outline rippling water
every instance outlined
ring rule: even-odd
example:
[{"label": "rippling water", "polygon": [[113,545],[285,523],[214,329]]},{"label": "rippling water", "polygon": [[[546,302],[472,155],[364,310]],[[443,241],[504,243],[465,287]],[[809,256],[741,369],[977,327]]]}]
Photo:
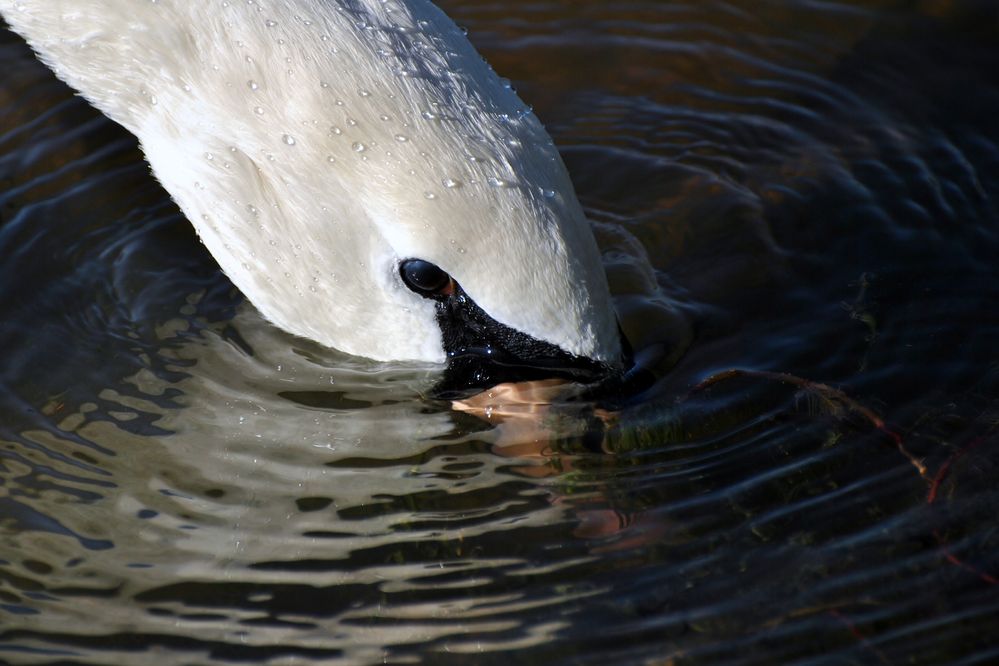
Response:
[{"label": "rippling water", "polygon": [[0,425],[0,661],[26,664],[385,663],[509,663],[511,652],[526,663],[985,663],[999,659],[999,540],[995,476],[999,455],[999,313],[999,12],[991,1],[746,2],[446,2],[445,8],[547,123],[561,149],[600,238],[623,326],[660,376],[653,388],[622,405],[591,405],[539,387],[538,398],[495,391],[457,406],[429,399],[435,368],[377,364],[316,347],[274,331],[232,289],[144,164],[132,138],[58,84],[13,34],[0,32]]}]

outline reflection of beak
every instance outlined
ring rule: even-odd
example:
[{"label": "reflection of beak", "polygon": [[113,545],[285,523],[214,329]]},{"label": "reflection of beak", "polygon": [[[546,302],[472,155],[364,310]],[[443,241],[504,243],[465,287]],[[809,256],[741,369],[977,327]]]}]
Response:
[{"label": "reflection of beak", "polygon": [[[444,347],[448,357],[448,365],[443,378],[434,391],[438,397],[452,399],[461,397],[498,383],[558,378],[589,385],[601,381],[618,372],[606,364],[583,357],[573,355],[548,342],[541,341],[498,322],[482,310],[462,289],[457,283],[451,282],[448,293],[437,300],[437,320],[442,332]],[[621,335],[626,350],[628,345]]]},{"label": "reflection of beak", "polygon": [[[603,447],[606,430],[616,419],[615,414],[588,404],[572,401],[580,388],[557,378],[533,381],[499,384],[477,394],[450,402],[453,409],[473,415],[495,426],[493,437],[494,451],[504,456],[541,459],[550,463],[558,456],[551,448],[553,440],[566,437],[577,438],[586,449],[595,452],[606,452]],[[547,475],[555,471],[562,472],[569,471],[571,463],[568,457],[555,466],[516,468],[530,476]]]},{"label": "reflection of beak", "polygon": [[[473,415],[494,426],[490,439],[494,452],[507,457],[521,459],[521,463],[513,467],[513,471],[531,477],[542,477],[568,471],[568,457],[565,464],[556,464],[555,459],[557,455],[551,448],[553,439],[565,434],[552,430],[552,421],[549,417],[556,408],[553,404],[564,398],[566,393],[571,390],[563,380],[548,379],[537,381],[499,384],[477,394],[451,402],[452,409]],[[573,413],[569,411],[557,422],[565,427],[565,417]],[[602,441],[603,428],[599,428],[598,441]]]}]

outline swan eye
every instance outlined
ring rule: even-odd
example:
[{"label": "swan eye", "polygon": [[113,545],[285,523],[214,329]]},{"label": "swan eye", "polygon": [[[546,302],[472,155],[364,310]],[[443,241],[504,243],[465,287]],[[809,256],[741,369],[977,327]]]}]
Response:
[{"label": "swan eye", "polygon": [[400,263],[400,277],[409,289],[427,298],[447,296],[452,292],[452,280],[449,274],[430,262],[418,259],[408,259]]}]

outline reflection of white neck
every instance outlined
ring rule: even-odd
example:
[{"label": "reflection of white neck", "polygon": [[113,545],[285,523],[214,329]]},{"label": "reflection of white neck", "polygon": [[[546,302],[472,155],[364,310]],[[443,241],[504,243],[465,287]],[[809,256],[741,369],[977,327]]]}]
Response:
[{"label": "reflection of white neck", "polygon": [[431,261],[450,273],[485,311],[502,323],[576,354],[615,364],[620,354],[616,325],[596,246],[556,150],[535,117],[484,63],[455,25],[430,3],[357,0],[341,3],[294,0],[249,3],[95,0],[0,0],[0,12],[54,70],[100,109],[137,135],[157,177],[175,198],[225,272],[267,318],[288,331],[355,354],[381,359],[443,360],[433,304],[406,289],[397,276],[397,261],[411,256]]}]

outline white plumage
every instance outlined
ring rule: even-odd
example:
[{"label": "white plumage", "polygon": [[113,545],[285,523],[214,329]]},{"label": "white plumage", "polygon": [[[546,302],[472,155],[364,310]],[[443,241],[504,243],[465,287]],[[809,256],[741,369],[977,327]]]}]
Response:
[{"label": "white plumage", "polygon": [[408,290],[399,279],[398,261],[411,257],[433,262],[452,275],[479,306],[497,321],[574,354],[614,365],[621,357],[617,327],[596,245],[558,153],[537,119],[479,56],[455,24],[429,2],[392,0],[0,0],[0,13],[59,76],[138,137],[156,176],[173,196],[229,277],[267,318],[283,329],[344,351],[381,360],[404,359],[443,361],[444,353],[432,302]]}]

